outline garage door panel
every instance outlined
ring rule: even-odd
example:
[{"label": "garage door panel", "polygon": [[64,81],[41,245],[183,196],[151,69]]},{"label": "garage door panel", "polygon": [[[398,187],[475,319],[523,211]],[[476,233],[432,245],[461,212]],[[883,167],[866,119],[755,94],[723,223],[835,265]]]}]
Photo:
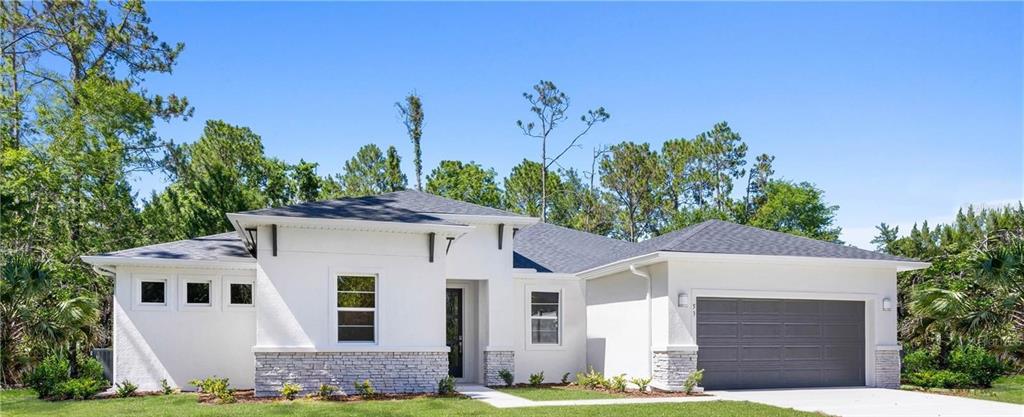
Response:
[{"label": "garage door panel", "polygon": [[705,370],[704,386],[710,389],[734,388],[766,388],[864,385],[864,303],[850,301],[700,298],[697,301],[697,320],[698,368]]}]

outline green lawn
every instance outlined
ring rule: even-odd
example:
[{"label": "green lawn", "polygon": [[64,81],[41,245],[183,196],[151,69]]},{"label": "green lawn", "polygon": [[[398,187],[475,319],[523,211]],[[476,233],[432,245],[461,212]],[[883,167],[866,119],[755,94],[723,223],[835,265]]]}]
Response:
[{"label": "green lawn", "polygon": [[397,416],[402,417],[439,416],[535,416],[546,417],[609,416],[627,415],[641,417],[692,415],[706,417],[742,416],[781,417],[819,415],[751,403],[719,401],[684,404],[658,404],[607,406],[543,407],[512,409],[496,409],[478,401],[458,398],[429,398],[395,401],[343,402],[322,402],[311,400],[298,400],[291,402],[257,403],[221,405],[198,404],[194,394],[181,394],[120,399],[54,402],[37,400],[29,390],[0,391],[0,412],[4,417],[27,416],[74,416],[78,417],[153,416],[336,416]]},{"label": "green lawn", "polygon": [[560,386],[544,386],[542,387],[525,387],[503,388],[497,388],[497,390],[503,392],[531,400],[538,401],[567,400],[598,399],[615,398],[623,397],[624,395],[599,391],[579,389],[579,388]]},{"label": "green lawn", "polygon": [[1020,404],[1024,404],[1024,375],[1016,375],[1012,376],[1006,376],[1002,377],[993,383],[993,387],[989,389],[979,390],[972,390],[966,395],[974,398],[1013,403]]}]

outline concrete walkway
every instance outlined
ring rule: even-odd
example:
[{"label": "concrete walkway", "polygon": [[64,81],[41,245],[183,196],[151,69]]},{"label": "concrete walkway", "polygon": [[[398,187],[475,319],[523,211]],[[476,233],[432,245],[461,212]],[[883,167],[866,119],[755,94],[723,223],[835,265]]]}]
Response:
[{"label": "concrete walkway", "polygon": [[714,391],[708,392],[723,400],[751,401],[781,407],[845,417],[868,416],[913,417],[1024,417],[1024,405],[1014,404],[928,393],[874,388],[808,388],[802,389],[745,390],[741,391]]},{"label": "concrete walkway", "polygon": [[535,401],[502,392],[478,385],[459,385],[457,391],[473,399],[479,400],[497,408],[511,408],[557,406],[613,405],[626,404],[674,403],[709,401],[715,401],[721,399],[713,396],[683,397],[624,398],[577,400]]}]

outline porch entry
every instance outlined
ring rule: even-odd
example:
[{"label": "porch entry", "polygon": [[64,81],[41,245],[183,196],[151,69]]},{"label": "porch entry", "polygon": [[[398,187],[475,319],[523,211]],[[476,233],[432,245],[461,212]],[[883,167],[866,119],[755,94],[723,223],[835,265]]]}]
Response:
[{"label": "porch entry", "polygon": [[463,378],[464,369],[464,350],[463,317],[464,304],[463,299],[463,288],[446,288],[446,343],[450,350],[448,354],[448,359],[449,375],[456,378]]}]

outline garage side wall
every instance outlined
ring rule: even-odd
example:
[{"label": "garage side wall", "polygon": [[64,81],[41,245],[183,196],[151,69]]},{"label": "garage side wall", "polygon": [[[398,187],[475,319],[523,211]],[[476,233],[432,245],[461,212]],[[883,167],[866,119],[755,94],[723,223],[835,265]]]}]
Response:
[{"label": "garage side wall", "polygon": [[606,375],[625,374],[630,377],[649,377],[651,359],[650,344],[664,343],[668,338],[664,312],[667,308],[666,290],[668,268],[663,264],[644,268],[641,272],[650,274],[652,282],[652,315],[648,314],[647,294],[648,281],[627,271],[586,281],[587,341],[587,365]]}]

